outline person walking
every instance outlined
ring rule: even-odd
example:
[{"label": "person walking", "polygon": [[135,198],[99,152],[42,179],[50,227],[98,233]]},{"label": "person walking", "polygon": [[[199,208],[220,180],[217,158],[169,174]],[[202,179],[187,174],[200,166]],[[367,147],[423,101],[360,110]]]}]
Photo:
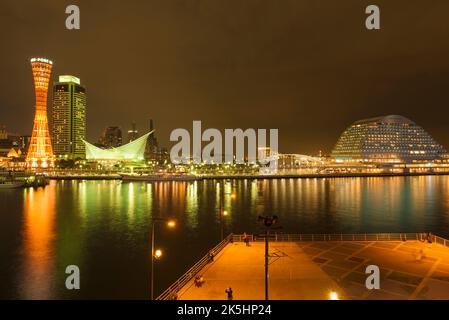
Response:
[{"label": "person walking", "polygon": [[225,292],[227,295],[227,299],[229,300],[233,300],[233,291],[231,287],[230,287],[226,289]]},{"label": "person walking", "polygon": [[246,246],[249,246],[249,238],[247,234],[246,233],[245,231],[242,236],[242,238]]},{"label": "person walking", "polygon": [[214,255],[213,251],[210,251],[209,254],[209,262],[213,262],[214,260]]}]

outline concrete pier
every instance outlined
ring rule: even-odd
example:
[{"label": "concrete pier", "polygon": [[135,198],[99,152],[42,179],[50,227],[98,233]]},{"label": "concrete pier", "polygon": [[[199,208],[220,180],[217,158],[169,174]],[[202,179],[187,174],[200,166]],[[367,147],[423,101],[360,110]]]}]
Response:
[{"label": "concrete pier", "polygon": [[[410,241],[330,241],[270,242],[269,289],[269,298],[278,300],[317,299],[330,299],[330,292],[336,292],[339,299],[449,299],[449,248],[442,245],[414,240]],[[178,300],[226,300],[225,288],[232,287],[234,294],[234,300],[264,300],[264,242],[252,242],[248,248],[243,242],[229,243],[215,258],[214,261],[206,265],[198,274],[204,278],[204,284],[200,287],[195,286],[193,278],[178,291]],[[380,269],[380,290],[368,290],[365,285],[366,278],[370,275],[365,272],[367,265],[377,265]]]}]

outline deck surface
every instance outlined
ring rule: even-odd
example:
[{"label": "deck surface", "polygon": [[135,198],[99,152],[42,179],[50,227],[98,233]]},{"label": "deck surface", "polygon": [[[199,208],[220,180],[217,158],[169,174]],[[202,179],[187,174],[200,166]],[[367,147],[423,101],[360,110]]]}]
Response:
[{"label": "deck surface", "polygon": [[[449,248],[440,245],[424,243],[419,241],[362,241],[336,241],[316,242],[270,242],[269,286],[269,298],[277,300],[316,299],[328,299],[331,291],[336,291],[340,299],[449,299]],[[242,242],[230,243],[216,256],[214,261],[206,266],[200,274],[206,282],[200,287],[196,287],[192,280],[178,292],[178,300],[226,300],[225,288],[232,287],[234,294],[234,300],[264,300],[264,242],[254,242],[248,247]],[[367,265],[377,265],[380,269],[380,290],[368,290],[364,285],[368,276],[365,272]]]}]

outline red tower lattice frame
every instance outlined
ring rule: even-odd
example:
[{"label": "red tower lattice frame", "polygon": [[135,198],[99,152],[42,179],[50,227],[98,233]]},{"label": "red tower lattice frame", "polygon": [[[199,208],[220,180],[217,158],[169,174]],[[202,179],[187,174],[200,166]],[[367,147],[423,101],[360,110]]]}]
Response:
[{"label": "red tower lattice frame", "polygon": [[32,58],[31,62],[34,81],[36,102],[34,124],[31,139],[27,153],[26,162],[28,168],[45,168],[54,166],[54,157],[48,123],[47,110],[47,100],[48,88],[52,70],[52,61],[42,58]]}]

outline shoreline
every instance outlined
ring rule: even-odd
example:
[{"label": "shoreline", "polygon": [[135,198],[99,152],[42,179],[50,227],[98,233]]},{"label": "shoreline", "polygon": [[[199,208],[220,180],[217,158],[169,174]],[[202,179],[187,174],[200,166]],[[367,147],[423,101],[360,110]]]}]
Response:
[{"label": "shoreline", "polygon": [[183,182],[207,180],[244,180],[248,179],[252,180],[281,179],[312,179],[335,178],[354,178],[387,177],[402,177],[425,176],[445,176],[449,175],[449,172],[428,172],[424,173],[378,173],[374,174],[364,173],[336,174],[297,174],[275,175],[266,175],[248,176],[244,175],[228,176],[200,176],[193,178],[189,176],[184,179],[179,176],[173,177],[163,176],[165,177],[147,176],[149,177],[141,176],[136,176],[136,180],[127,176],[126,181],[120,175],[100,176],[83,176],[79,175],[59,176],[54,176],[50,175],[48,179],[55,180],[122,180],[125,182]]}]

